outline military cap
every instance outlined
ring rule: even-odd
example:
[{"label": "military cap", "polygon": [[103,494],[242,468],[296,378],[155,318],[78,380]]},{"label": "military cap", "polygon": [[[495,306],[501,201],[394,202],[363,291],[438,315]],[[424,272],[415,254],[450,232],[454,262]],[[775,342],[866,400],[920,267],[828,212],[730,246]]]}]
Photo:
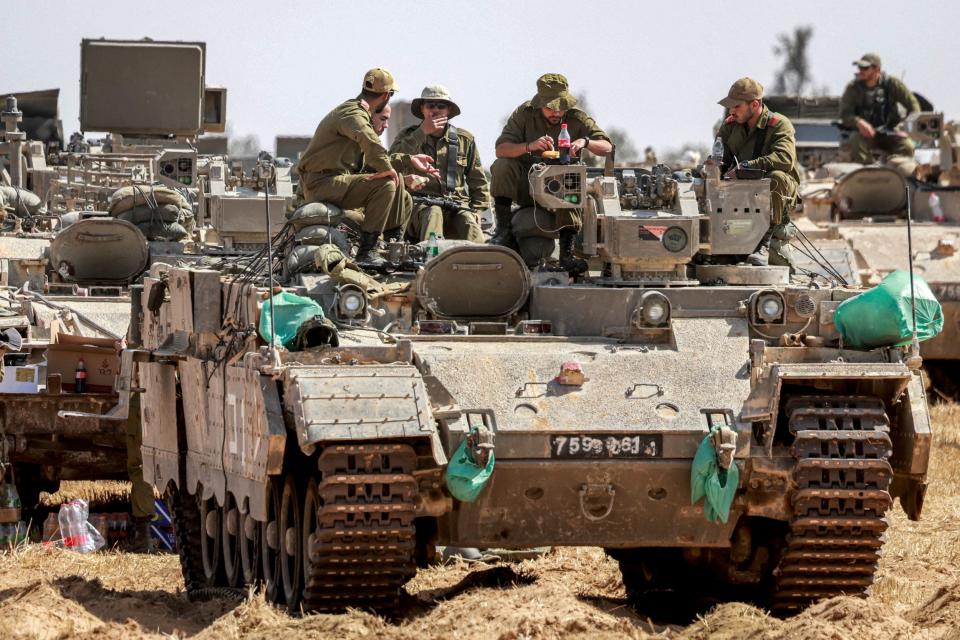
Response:
[{"label": "military cap", "polygon": [[426,101],[440,102],[439,101],[448,103],[449,107],[449,118],[452,118],[461,113],[460,109],[451,96],[449,91],[445,86],[439,85],[430,85],[423,88],[420,98],[414,99],[411,104],[411,111],[415,117],[423,119],[422,105]]},{"label": "military cap", "polygon": [[537,93],[531,101],[532,106],[539,108],[547,108],[560,111],[566,111],[575,107],[578,100],[568,91],[568,81],[564,75],[553,73],[549,73],[541,76],[537,81]]},{"label": "military cap", "polygon": [[762,99],[763,95],[763,87],[760,83],[753,79],[748,77],[744,77],[733,83],[728,92],[728,96],[717,102],[725,108],[729,108],[741,102],[749,102]]},{"label": "military cap", "polygon": [[392,75],[387,69],[378,67],[367,71],[364,77],[363,84],[363,90],[374,93],[396,92],[400,89],[396,84]]},{"label": "military cap", "polygon": [[881,60],[879,55],[875,53],[866,53],[859,59],[854,61],[853,64],[861,68],[866,68],[874,66],[879,67],[881,66]]}]

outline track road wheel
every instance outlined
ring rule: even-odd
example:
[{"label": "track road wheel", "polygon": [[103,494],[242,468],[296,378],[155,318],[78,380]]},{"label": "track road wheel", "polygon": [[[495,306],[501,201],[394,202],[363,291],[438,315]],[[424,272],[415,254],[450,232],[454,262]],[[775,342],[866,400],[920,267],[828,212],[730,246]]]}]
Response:
[{"label": "track road wheel", "polygon": [[215,496],[208,499],[200,501],[200,544],[204,581],[206,586],[222,586],[226,583],[223,571],[222,538],[221,533],[221,511],[216,502]]},{"label": "track road wheel", "polygon": [[311,550],[317,543],[316,536],[320,528],[318,516],[322,507],[316,478],[311,478],[308,482],[304,497],[304,507],[302,521],[303,534],[301,547],[304,565],[304,576],[310,576],[312,569],[310,560]]},{"label": "track road wheel", "polygon": [[249,585],[257,585],[262,581],[261,564],[261,529],[260,524],[248,514],[240,514],[239,525],[239,534],[238,543],[240,555],[241,568],[244,584]]},{"label": "track road wheel", "polygon": [[277,478],[272,478],[270,485],[270,494],[267,500],[267,509],[266,520],[260,524],[262,571],[267,600],[278,605],[283,602],[283,591],[281,584],[279,554],[280,549],[279,518],[281,499],[281,486]]},{"label": "track road wheel", "polygon": [[303,529],[301,521],[303,506],[295,478],[292,474],[287,474],[283,488],[279,518],[280,547],[279,551],[280,571],[285,602],[289,611],[298,612],[303,589],[303,558],[302,549]]},{"label": "track road wheel", "polygon": [[225,579],[228,587],[241,587],[244,583],[240,555],[240,538],[242,534],[240,527],[240,513],[233,494],[228,492],[221,513],[221,540]]}]

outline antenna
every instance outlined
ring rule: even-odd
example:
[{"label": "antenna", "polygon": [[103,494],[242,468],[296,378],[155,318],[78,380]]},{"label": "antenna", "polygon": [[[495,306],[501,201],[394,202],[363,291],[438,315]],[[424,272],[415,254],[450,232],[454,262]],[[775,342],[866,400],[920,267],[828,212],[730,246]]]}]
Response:
[{"label": "antenna", "polygon": [[908,264],[909,270],[912,322],[912,330],[911,351],[914,356],[919,356],[919,348],[916,321],[917,323],[914,284],[914,273],[912,243],[912,208],[910,188],[909,182],[905,188],[906,193],[907,213]]},{"label": "antenna", "polygon": [[[264,182],[265,206],[265,215],[267,246],[268,267],[268,279],[270,295],[270,350],[276,355],[275,334],[275,315],[274,311],[275,301],[273,300],[274,294],[274,283],[272,242],[269,203],[270,187],[270,178],[273,174],[274,168],[270,166],[271,171],[267,173],[267,178]],[[262,158],[260,161],[265,169],[268,161]]]}]

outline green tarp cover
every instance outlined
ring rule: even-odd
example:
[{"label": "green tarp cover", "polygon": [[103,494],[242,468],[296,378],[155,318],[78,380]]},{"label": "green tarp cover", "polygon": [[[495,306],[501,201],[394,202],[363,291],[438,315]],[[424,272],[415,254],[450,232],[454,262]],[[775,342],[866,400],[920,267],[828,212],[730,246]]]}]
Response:
[{"label": "green tarp cover", "polygon": [[309,298],[302,297],[286,291],[281,291],[263,303],[260,315],[259,328],[259,334],[266,342],[270,342],[271,329],[270,320],[270,307],[274,304],[274,316],[276,324],[275,344],[289,349],[293,346],[298,330],[302,323],[317,316],[323,317],[323,311],[319,304]]},{"label": "green tarp cover", "polygon": [[465,437],[449,461],[445,476],[448,489],[454,497],[462,502],[472,502],[476,500],[492,474],[495,462],[492,450],[486,467],[479,466],[474,459],[468,445],[468,439]]},{"label": "green tarp cover", "polygon": [[[858,349],[868,349],[909,344],[912,338],[912,317],[909,272],[898,270],[889,274],[875,287],[843,302],[838,306],[834,315],[834,323],[843,340],[843,345]],[[941,307],[926,282],[914,273],[914,294],[916,306],[917,336],[919,341],[929,340],[939,334],[943,326],[943,313]]]},{"label": "green tarp cover", "polygon": [[712,435],[716,428],[703,439],[699,446],[693,462],[691,473],[691,504],[696,504],[700,499],[704,499],[704,515],[709,522],[720,521],[724,523],[728,521],[731,505],[739,486],[739,470],[735,462],[727,469],[721,468],[718,463]]}]

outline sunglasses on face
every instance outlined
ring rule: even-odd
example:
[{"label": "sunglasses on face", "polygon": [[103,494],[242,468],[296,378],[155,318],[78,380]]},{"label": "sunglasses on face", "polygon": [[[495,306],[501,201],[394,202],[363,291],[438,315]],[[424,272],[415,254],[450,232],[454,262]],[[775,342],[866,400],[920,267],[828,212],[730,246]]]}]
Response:
[{"label": "sunglasses on face", "polygon": [[449,107],[448,102],[426,101],[423,106],[428,109],[445,109]]}]

